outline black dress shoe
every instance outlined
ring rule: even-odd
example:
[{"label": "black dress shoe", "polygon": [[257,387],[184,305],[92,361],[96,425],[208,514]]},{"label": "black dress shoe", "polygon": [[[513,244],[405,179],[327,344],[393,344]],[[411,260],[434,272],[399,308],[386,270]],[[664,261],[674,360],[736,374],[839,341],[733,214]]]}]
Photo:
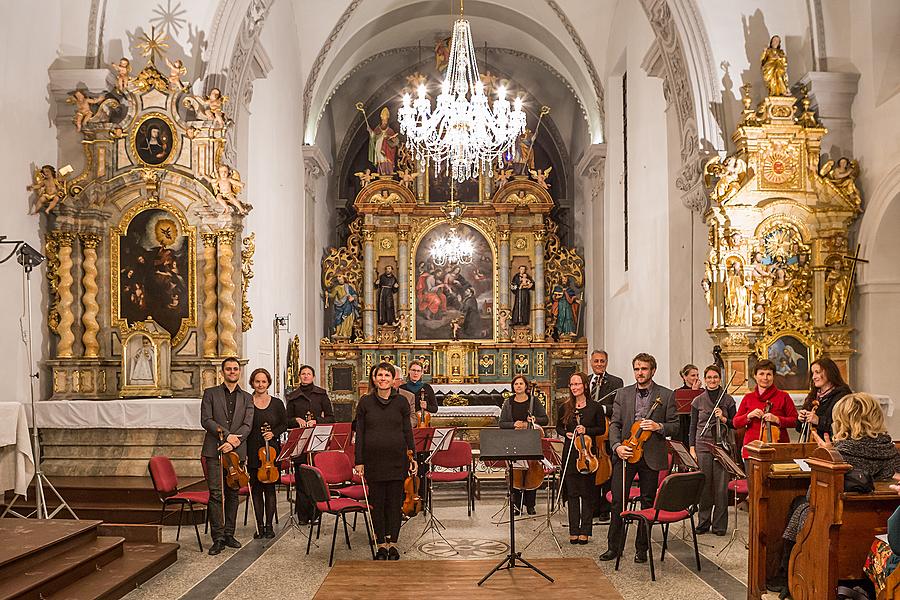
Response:
[{"label": "black dress shoe", "polygon": [[698,535],[702,535],[708,533],[710,529],[708,526],[698,526],[695,530],[696,534]]},{"label": "black dress shoe", "polygon": [[714,531],[714,534],[717,536],[725,536],[727,535],[727,531]]},{"label": "black dress shoe", "polygon": [[382,547],[377,550],[374,560],[381,561],[388,560],[388,550]]},{"label": "black dress shoe", "polygon": [[275,533],[273,527],[270,525],[265,527],[264,536],[264,537],[269,539],[274,538],[276,534]]},{"label": "black dress shoe", "polygon": [[534,506],[527,506],[526,508],[527,514],[531,515],[535,515],[536,514],[536,510]]},{"label": "black dress shoe", "polygon": [[609,549],[598,557],[600,561],[608,561],[615,560],[619,555],[614,549]]},{"label": "black dress shoe", "polygon": [[259,526],[258,531],[254,532],[253,537],[255,539],[261,539],[265,537],[265,529],[264,527],[260,527]]},{"label": "black dress shoe", "polygon": [[227,536],[223,541],[224,545],[236,549],[241,547],[241,543],[232,536]]},{"label": "black dress shoe", "polygon": [[578,542],[581,545],[587,545],[589,542],[589,540],[587,539],[579,539]]},{"label": "black dress shoe", "polygon": [[223,551],[225,547],[224,543],[220,540],[216,540],[210,548],[208,552],[209,556],[213,556],[217,555]]},{"label": "black dress shoe", "polygon": [[647,561],[647,552],[645,551],[637,551],[634,558],[634,562],[637,563],[646,563]]},{"label": "black dress shoe", "polygon": [[400,554],[397,548],[393,546],[389,548],[387,555],[388,560],[399,560],[400,558]]},{"label": "black dress shoe", "polygon": [[603,513],[598,516],[598,521],[601,523],[606,523],[610,522],[611,518],[610,513]]}]

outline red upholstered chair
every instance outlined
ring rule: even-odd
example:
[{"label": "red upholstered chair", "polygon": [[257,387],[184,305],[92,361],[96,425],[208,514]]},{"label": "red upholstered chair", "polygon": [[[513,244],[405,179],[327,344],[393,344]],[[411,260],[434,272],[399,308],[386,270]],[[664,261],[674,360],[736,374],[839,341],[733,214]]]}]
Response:
[{"label": "red upholstered chair", "polygon": [[[700,499],[706,475],[700,471],[669,474],[662,482],[652,508],[626,511],[621,514],[626,525],[623,539],[627,539],[628,528],[631,521],[642,522],[647,526],[648,539],[652,540],[652,526],[659,523],[663,530],[663,544],[661,562],[665,556],[669,524],[689,519],[691,524],[697,570],[700,570],[699,552],[693,516]],[[651,543],[648,548],[651,578],[655,582],[655,570]],[[615,570],[619,568],[620,554],[616,561]]]},{"label": "red upholstered chair", "polygon": [[[298,474],[302,488],[314,503],[316,514],[313,519],[321,525],[322,514],[332,514],[335,518],[329,562],[329,568],[333,563],[333,559],[339,518],[343,523],[346,543],[350,549],[350,541],[346,518],[347,513],[362,513],[366,524],[366,530],[373,559],[375,555],[374,545],[375,541],[371,538],[368,517],[369,505],[347,498],[336,498],[331,496],[330,489],[321,472],[318,468],[305,465],[300,465]],[[306,553],[309,554],[311,543],[313,526],[311,522],[309,529],[309,535]]]},{"label": "red upholstered chair", "polygon": [[469,517],[474,509],[472,458],[471,445],[467,442],[459,440],[453,440],[447,450],[436,452],[431,462],[432,466],[444,469],[456,469],[455,471],[437,470],[431,469],[427,475],[428,488],[426,494],[431,498],[434,483],[454,483],[465,482],[467,493],[467,509]]},{"label": "red upholstered chair", "polygon": [[747,479],[739,479],[730,481],[727,485],[727,489],[731,492],[739,496],[743,495],[745,496],[749,494],[749,488]]},{"label": "red upholstered chair", "polygon": [[314,454],[313,465],[320,470],[331,491],[341,496],[364,502],[366,491],[362,484],[354,484],[354,471],[350,461],[343,451],[325,451]]},{"label": "red upholstered chair", "polygon": [[171,461],[167,456],[154,456],[149,460],[148,469],[154,489],[157,493],[162,504],[160,522],[162,526],[166,508],[170,505],[179,505],[179,520],[176,541],[180,536],[180,531],[183,520],[185,504],[187,505],[193,522],[198,543],[201,553],[203,549],[196,521],[193,517],[193,505],[198,504],[208,508],[209,500],[209,491],[182,492],[178,491],[178,479]]}]

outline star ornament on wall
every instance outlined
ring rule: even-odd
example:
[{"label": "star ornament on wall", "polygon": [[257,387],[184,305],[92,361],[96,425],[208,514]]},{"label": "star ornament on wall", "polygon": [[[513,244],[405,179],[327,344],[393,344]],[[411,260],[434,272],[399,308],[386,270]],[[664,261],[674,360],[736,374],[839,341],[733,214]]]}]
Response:
[{"label": "star ornament on wall", "polygon": [[155,66],[155,61],[158,56],[162,56],[169,45],[165,41],[167,37],[164,32],[156,33],[156,27],[152,26],[150,34],[142,33],[140,37],[141,43],[138,45],[141,50],[142,57],[149,58],[149,62]]},{"label": "star ornament on wall", "polygon": [[179,34],[187,21],[185,17],[187,10],[182,7],[180,2],[175,2],[173,7],[173,0],[167,0],[165,7],[162,2],[153,9],[155,16],[151,18],[151,23],[157,26],[167,34],[171,36]]}]

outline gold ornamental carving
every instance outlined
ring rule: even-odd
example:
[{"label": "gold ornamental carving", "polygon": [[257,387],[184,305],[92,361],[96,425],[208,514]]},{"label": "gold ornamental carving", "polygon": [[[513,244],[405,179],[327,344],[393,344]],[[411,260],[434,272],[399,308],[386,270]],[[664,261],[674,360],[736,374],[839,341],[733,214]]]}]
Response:
[{"label": "gold ornamental carving", "polygon": [[83,270],[82,285],[83,289],[82,302],[84,309],[82,317],[83,332],[82,339],[84,350],[84,357],[95,358],[100,355],[100,346],[98,340],[98,335],[100,328],[97,318],[100,308],[97,299],[99,289],[97,282],[98,273],[97,266],[97,248],[101,240],[99,235],[91,233],[81,233],[80,237],[82,242],[83,251],[82,272]]},{"label": "gold ornamental carving", "polygon": [[242,332],[250,331],[253,321],[253,317],[248,300],[248,291],[250,280],[254,277],[253,266],[253,257],[255,253],[255,231],[248,236],[242,239],[241,258],[241,281],[242,303],[241,312]]},{"label": "gold ornamental carving", "polygon": [[218,333],[221,356],[236,356],[238,352],[235,336],[237,329],[235,318],[236,304],[234,300],[235,287],[234,280],[234,268],[233,263],[236,232],[232,230],[218,230],[217,234],[218,240],[218,280],[220,288],[218,307]]},{"label": "gold ornamental carving", "polygon": [[60,266],[59,251],[60,247],[58,237],[58,232],[54,231],[47,232],[45,247],[45,253],[47,257],[47,270],[46,275],[48,290],[48,299],[47,318],[49,330],[55,334],[59,333],[58,329],[60,318],[58,307],[59,305],[59,289],[60,275],[59,270]]},{"label": "gold ornamental carving", "polygon": [[216,328],[217,322],[217,291],[216,280],[217,258],[216,254],[217,242],[217,237],[215,233],[202,233],[201,237],[203,245],[203,320],[202,327],[203,335],[202,350],[203,356],[209,358],[217,356],[217,347],[218,341]]},{"label": "gold ornamental carving", "polygon": [[73,264],[72,251],[76,235],[68,232],[58,232],[56,237],[59,245],[59,282],[58,286],[59,298],[58,308],[60,316],[58,327],[59,339],[57,346],[57,358],[71,358],[74,354],[75,336],[73,332],[75,317],[73,310],[74,299],[72,288],[74,282],[73,273]]},{"label": "gold ornamental carving", "polygon": [[300,340],[299,335],[295,335],[288,344],[285,389],[290,390],[299,387],[300,383],[299,371],[301,366],[300,355]]},{"label": "gold ornamental carving", "polygon": [[773,189],[778,190],[799,188],[801,171],[800,164],[800,150],[796,145],[776,140],[765,150],[761,158],[761,165],[760,169],[762,177],[761,186],[765,189]]},{"label": "gold ornamental carving", "polygon": [[[553,220],[548,218],[545,222],[546,240],[545,244],[544,262],[546,289],[551,290],[553,285],[560,282],[569,283],[578,288],[582,288],[585,282],[584,273],[584,260],[574,248],[570,248],[563,245],[558,235],[558,226]],[[535,233],[536,240],[540,242],[544,237],[544,231]]]}]

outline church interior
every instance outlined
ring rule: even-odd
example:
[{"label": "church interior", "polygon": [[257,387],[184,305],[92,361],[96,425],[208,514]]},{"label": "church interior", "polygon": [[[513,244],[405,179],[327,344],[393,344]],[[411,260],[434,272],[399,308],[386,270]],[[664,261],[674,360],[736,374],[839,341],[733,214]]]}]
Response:
[{"label": "church interior", "polygon": [[7,349],[0,371],[8,389],[0,410],[0,598],[212,599],[275,594],[288,598],[510,598],[557,593],[631,599],[900,598],[900,414],[896,415],[900,340],[900,3],[890,0],[153,0],[2,2],[3,147],[0,171],[7,190],[0,239],[0,341]]}]

